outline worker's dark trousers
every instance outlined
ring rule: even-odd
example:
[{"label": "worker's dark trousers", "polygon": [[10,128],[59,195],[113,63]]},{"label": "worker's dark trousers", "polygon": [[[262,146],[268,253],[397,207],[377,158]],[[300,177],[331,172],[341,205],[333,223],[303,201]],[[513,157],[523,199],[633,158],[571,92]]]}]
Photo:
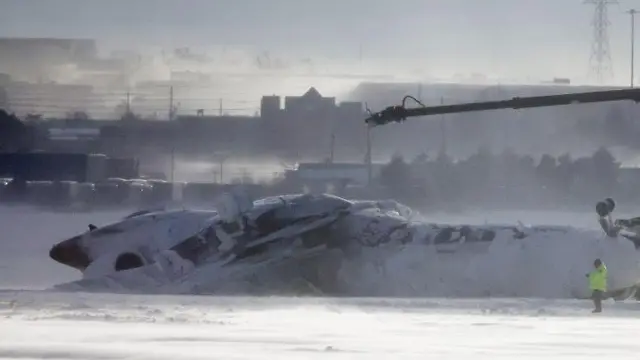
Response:
[{"label": "worker's dark trousers", "polygon": [[604,295],[603,291],[597,290],[593,290],[592,295],[592,299],[594,303],[595,308],[594,311],[597,312],[601,312],[602,310],[602,302]]}]

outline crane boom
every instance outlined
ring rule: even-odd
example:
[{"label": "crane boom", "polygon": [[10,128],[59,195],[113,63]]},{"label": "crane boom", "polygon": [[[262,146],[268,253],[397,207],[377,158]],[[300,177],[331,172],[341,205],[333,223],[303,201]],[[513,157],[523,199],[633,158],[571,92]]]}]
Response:
[{"label": "crane boom", "polygon": [[640,88],[629,89],[611,90],[566,94],[526,97],[515,97],[511,99],[498,101],[464,103],[451,105],[429,106],[424,106],[413,108],[406,108],[405,105],[407,98],[415,98],[408,96],[403,99],[402,105],[390,106],[379,112],[371,114],[365,121],[369,126],[374,126],[385,125],[394,122],[402,122],[411,117],[415,117],[444,114],[505,109],[518,109],[567,105],[578,103],[590,103],[629,100],[636,102],[640,102]]}]

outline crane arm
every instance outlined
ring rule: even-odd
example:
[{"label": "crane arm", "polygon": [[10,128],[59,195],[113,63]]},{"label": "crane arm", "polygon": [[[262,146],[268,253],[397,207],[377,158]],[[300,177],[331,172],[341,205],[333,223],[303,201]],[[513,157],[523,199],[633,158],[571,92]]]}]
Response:
[{"label": "crane arm", "polygon": [[[626,100],[631,100],[637,103],[640,101],[640,89],[633,88],[629,89],[611,90],[567,94],[525,97],[516,97],[507,100],[495,101],[466,103],[450,105],[430,106],[426,106],[412,96],[405,96],[401,105],[390,106],[379,112],[375,113],[369,112],[369,117],[364,121],[370,126],[375,126],[384,125],[395,122],[402,122],[411,117],[416,117],[433,115],[457,113],[503,109],[519,109],[567,105],[577,103],[587,103],[604,102]],[[412,99],[422,106],[408,109],[405,105],[407,99]]]}]

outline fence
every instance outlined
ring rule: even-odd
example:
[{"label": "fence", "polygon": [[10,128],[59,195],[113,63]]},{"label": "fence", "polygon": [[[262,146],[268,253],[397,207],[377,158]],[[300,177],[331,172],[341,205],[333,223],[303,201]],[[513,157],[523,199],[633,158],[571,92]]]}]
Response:
[{"label": "fence", "polygon": [[116,119],[121,117],[129,110],[141,118],[165,120],[169,118],[170,106],[173,106],[176,115],[194,115],[198,114],[209,115],[255,115],[259,110],[260,97],[245,92],[222,91],[211,86],[175,86],[166,85],[140,86],[129,89],[121,88],[95,87],[80,85],[42,84],[24,84],[14,83],[6,87],[9,110],[21,117],[31,114],[49,118],[88,117],[92,119]]}]

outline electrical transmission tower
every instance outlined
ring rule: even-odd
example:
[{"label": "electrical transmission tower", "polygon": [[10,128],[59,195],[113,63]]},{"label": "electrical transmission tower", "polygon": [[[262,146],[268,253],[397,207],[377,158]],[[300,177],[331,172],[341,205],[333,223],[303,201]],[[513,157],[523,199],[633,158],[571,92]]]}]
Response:
[{"label": "electrical transmission tower", "polygon": [[606,76],[613,77],[612,61],[610,52],[608,28],[610,24],[608,17],[608,6],[614,4],[618,4],[618,0],[584,0],[584,4],[595,5],[595,10],[592,21],[593,31],[593,36],[591,53],[590,58],[590,74],[595,75],[597,82],[601,84]]}]

